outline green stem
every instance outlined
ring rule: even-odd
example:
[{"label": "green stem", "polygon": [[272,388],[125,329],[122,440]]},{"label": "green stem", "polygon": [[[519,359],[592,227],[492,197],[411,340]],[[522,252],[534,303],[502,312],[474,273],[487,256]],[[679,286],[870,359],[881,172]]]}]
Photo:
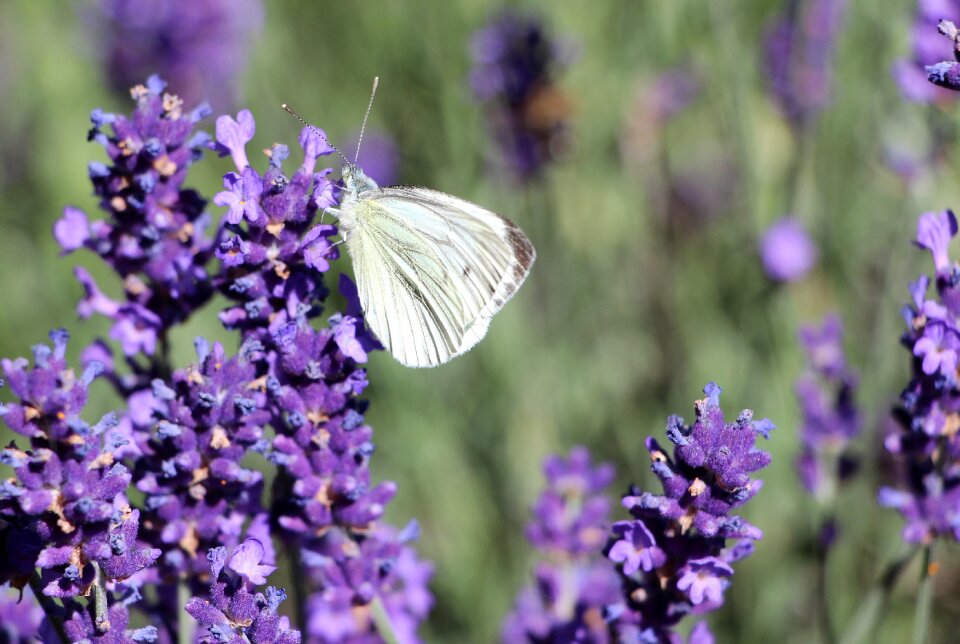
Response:
[{"label": "green stem", "polygon": [[818,565],[817,578],[817,611],[824,640],[828,644],[836,644],[836,637],[830,613],[830,604],[827,597],[828,587],[827,577],[828,573],[828,562],[830,546],[821,542],[823,529],[826,529],[827,521],[833,520],[829,518],[823,524],[820,534],[815,535],[817,542],[817,561]]},{"label": "green stem", "polygon": [[382,638],[386,644],[399,644],[399,640],[397,637],[388,613],[380,597],[376,596],[370,605],[371,617],[378,633]]},{"label": "green stem", "polygon": [[841,639],[839,644],[858,644],[865,641],[874,629],[887,602],[890,594],[900,575],[919,550],[911,549],[908,553],[890,563],[886,568],[878,581],[863,600]]},{"label": "green stem", "polygon": [[301,633],[305,633],[307,622],[306,599],[307,594],[304,582],[305,581],[304,574],[301,573],[302,565],[299,547],[291,541],[285,541],[285,549],[288,562],[289,570],[293,571],[291,579],[292,598],[294,607],[295,615],[294,621]]},{"label": "green stem", "polygon": [[928,641],[929,630],[932,608],[933,586],[933,578],[930,573],[932,556],[932,544],[923,548],[921,578],[918,589],[916,604],[913,637],[913,644],[922,644]]},{"label": "green stem", "polygon": [[98,563],[92,561],[91,565],[95,571],[93,587],[94,622],[96,629],[101,633],[109,632],[110,628],[108,600],[106,588],[106,581]]},{"label": "green stem", "polygon": [[40,576],[39,571],[35,571],[33,575],[30,577],[29,584],[34,596],[44,612],[49,622],[53,627],[61,641],[65,644],[69,642],[62,619],[63,615],[63,609],[54,602],[52,598],[44,594],[43,589],[43,585]]},{"label": "green stem", "polygon": [[178,606],[177,617],[177,633],[179,642],[190,642],[194,641],[194,630],[193,619],[186,611],[186,605],[191,596],[189,585],[187,579],[181,579],[177,586],[177,602]]}]

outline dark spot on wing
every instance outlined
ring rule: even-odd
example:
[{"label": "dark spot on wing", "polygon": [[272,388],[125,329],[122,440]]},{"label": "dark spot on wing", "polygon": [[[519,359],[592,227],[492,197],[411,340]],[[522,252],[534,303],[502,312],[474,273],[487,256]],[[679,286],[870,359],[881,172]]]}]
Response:
[{"label": "dark spot on wing", "polygon": [[514,280],[515,284],[520,284],[523,280],[530,269],[536,256],[536,253],[529,239],[511,222],[507,221],[506,233],[507,232],[506,240],[512,249],[516,263],[514,267]]},{"label": "dark spot on wing", "polygon": [[462,272],[463,277],[469,277],[472,271],[472,270],[471,266],[465,265]]}]

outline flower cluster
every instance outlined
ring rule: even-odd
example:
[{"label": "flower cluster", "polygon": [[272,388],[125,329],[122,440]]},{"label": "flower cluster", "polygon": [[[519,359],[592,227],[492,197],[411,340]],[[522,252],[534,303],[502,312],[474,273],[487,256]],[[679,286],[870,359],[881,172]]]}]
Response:
[{"label": "flower cluster", "polygon": [[[245,340],[255,340],[268,350],[273,343],[273,335],[291,322],[299,324],[320,313],[320,301],[327,295],[322,276],[339,253],[329,238],[336,233],[336,226],[316,223],[317,213],[336,204],[337,188],[329,178],[332,168],[315,171],[318,159],[334,152],[321,131],[306,126],[299,137],[305,158],[291,178],[284,172],[283,164],[289,155],[288,147],[278,143],[269,150],[269,167],[263,175],[250,165],[245,147],[255,134],[255,122],[251,112],[243,110],[235,118],[221,116],[216,123],[216,144],[222,155],[231,155],[237,170],[224,176],[224,190],[214,197],[215,204],[228,208],[225,217],[227,233],[215,251],[222,265],[217,280],[218,288],[236,304],[223,312],[219,317],[226,328],[240,330]],[[366,358],[357,354],[361,362]]]},{"label": "flower cluster", "polygon": [[[29,579],[35,591],[65,600],[94,593],[99,619],[91,623],[101,641],[118,641],[126,623],[103,616],[108,609],[107,584],[123,581],[152,565],[161,551],[143,546],[138,540],[140,512],[131,508],[124,495],[132,478],[126,467],[116,461],[116,453],[129,439],[116,430],[116,415],[109,413],[92,426],[82,418],[90,384],[100,371],[96,363],[89,365],[79,377],[64,360],[69,336],[63,329],[51,332],[52,345],[35,345],[32,369],[26,359],[2,360],[4,376],[17,401],[0,406],[0,416],[13,431],[29,439],[30,448],[21,449],[12,444],[0,452],[0,462],[14,469],[15,477],[0,484],[0,541],[6,554],[1,578],[21,588]],[[84,622],[78,603],[65,601],[65,606],[73,612],[68,624]]]},{"label": "flower cluster", "polygon": [[[940,34],[946,36],[953,44],[954,60],[941,62],[926,66],[927,78],[930,82],[937,86],[951,90],[960,91],[960,32],[952,21],[940,20],[937,27]],[[938,90],[927,85],[930,91]]]},{"label": "flower cluster", "polygon": [[407,632],[410,639],[433,601],[424,587],[433,570],[415,558],[407,543],[414,535],[408,530],[396,534],[378,522],[397,489],[393,482],[372,483],[368,465],[374,450],[371,428],[363,422],[366,405],[359,397],[368,384],[362,365],[378,344],[364,328],[355,285],[343,275],[339,287],[347,301],[346,312],[330,316],[326,327],[316,328],[309,321],[321,313],[327,291],[322,277],[339,251],[331,241],[337,227],[317,222],[319,213],[337,202],[337,187],[328,179],[331,169],[315,170],[318,159],[333,152],[321,130],[304,127],[299,140],[305,157],[291,178],[282,167],[289,153],[287,147],[275,144],[269,151],[269,169],[262,175],[249,164],[245,147],[256,131],[253,116],[247,111],[217,120],[217,148],[232,157],[238,172],[230,172],[214,202],[227,208],[228,235],[216,250],[222,266],[218,279],[219,289],[235,303],[220,315],[225,327],[239,330],[246,346],[257,351],[271,424],[276,433],[267,455],[280,471],[273,484],[271,514],[285,541],[300,551],[309,584],[310,634],[321,641],[362,641],[376,630],[370,615],[374,601],[383,602],[395,630]]},{"label": "flower cluster", "polygon": [[798,336],[806,352],[807,370],[797,381],[795,387],[803,419],[800,431],[802,446],[796,465],[802,484],[807,491],[820,498],[832,496],[837,485],[844,483],[857,469],[857,458],[850,453],[850,443],[860,431],[861,421],[854,399],[858,379],[847,367],[842,342],[842,324],[838,316],[833,315],[826,318],[820,327],[804,327]]},{"label": "flower cluster", "polygon": [[930,280],[925,274],[910,285],[911,304],[903,308],[907,328],[901,341],[914,355],[911,379],[901,395],[893,414],[902,430],[886,437],[884,445],[901,467],[901,483],[899,487],[882,487],[877,498],[881,505],[898,509],[906,521],[902,538],[911,543],[926,544],[937,538],[960,540],[960,447],[957,437],[960,426],[960,389],[958,385],[958,353],[960,346],[960,265],[950,260],[947,248],[958,229],[956,216],[949,211],[923,213],[918,221],[916,245],[931,252],[935,269],[935,299],[927,299]]},{"label": "flower cluster", "polygon": [[832,82],[831,65],[837,38],[842,26],[846,10],[847,0],[813,0],[809,3],[789,2],[785,13],[778,16],[768,28],[766,36],[765,65],[772,96],[791,123],[797,127],[818,113],[829,101]]},{"label": "flower cluster", "polygon": [[[726,423],[719,403],[720,387],[711,382],[704,389],[706,397],[695,403],[696,421],[689,426],[674,415],[667,422],[667,436],[676,445],[672,459],[651,436],[645,442],[652,458],[652,469],[665,488],[662,496],[634,489],[621,500],[634,519],[614,523],[607,556],[619,565],[627,609],[613,625],[620,641],[677,642],[672,629],[686,614],[703,614],[719,607],[734,571],[731,564],[751,554],[754,542],[763,536],[760,530],[732,512],[754,497],[762,483],[749,475],[770,463],[770,454],[754,448],[757,436],[767,437],[773,426],[769,420],[754,421],[752,411],[744,409],[733,423]],[[699,641],[709,641],[710,635],[704,625],[696,630]]]},{"label": "flower cluster", "polygon": [[949,97],[949,93],[928,83],[933,70],[930,66],[944,59],[948,53],[948,46],[937,32],[938,24],[946,18],[960,15],[960,3],[956,0],[917,0],[916,10],[913,27],[911,31],[912,50],[910,59],[899,59],[893,63],[892,75],[904,98],[912,102],[928,103],[942,100]]},{"label": "flower cluster", "polygon": [[261,473],[243,466],[240,461],[252,449],[266,450],[263,427],[269,419],[262,382],[257,380],[254,367],[244,355],[227,358],[219,342],[212,347],[200,337],[196,342],[198,365],[174,372],[169,385],[161,380],[154,380],[153,389],[138,396],[139,413],[146,413],[149,424],[139,431],[144,440],[134,473],[135,486],[143,493],[146,511],[144,524],[148,538],[164,550],[161,566],[163,577],[200,573],[207,568],[206,553],[213,547],[235,545],[246,518],[258,516],[263,485]]},{"label": "flower cluster", "polygon": [[547,459],[543,467],[548,485],[533,508],[534,517],[526,529],[527,539],[547,558],[534,570],[535,584],[523,590],[517,598],[515,607],[504,622],[502,636],[503,642],[565,642],[578,641],[601,642],[607,639],[608,619],[618,616],[618,612],[610,608],[622,602],[619,580],[614,570],[601,556],[609,528],[608,518],[610,503],[604,492],[615,475],[610,464],[594,465],[586,448],[576,446],[567,457],[553,456]]},{"label": "flower cluster", "polygon": [[187,100],[194,101],[206,96],[218,97],[222,103],[219,108],[231,108],[237,94],[238,77],[245,66],[250,49],[250,42],[262,25],[263,8],[261,0],[167,0],[163,2],[143,2],[136,0],[99,0],[96,12],[92,12],[93,34],[99,41],[104,60],[104,76],[117,91],[123,91],[150,73],[158,72],[172,83]]},{"label": "flower cluster", "polygon": [[564,45],[552,39],[539,19],[510,10],[504,10],[494,16],[486,26],[474,34],[470,49],[474,65],[470,75],[470,83],[477,99],[487,106],[489,122],[495,138],[499,143],[505,163],[512,174],[523,182],[538,177],[547,164],[558,156],[567,145],[570,134],[571,103],[565,94],[556,87],[554,77],[558,69],[564,66],[569,55]]},{"label": "flower cluster", "polygon": [[125,301],[116,301],[103,294],[90,274],[80,266],[74,270],[86,293],[76,310],[82,318],[97,313],[114,320],[110,336],[120,343],[126,356],[138,354],[154,355],[168,328],[186,319],[214,293],[205,266],[213,251],[213,244],[205,235],[210,219],[204,214],[205,200],[196,192],[183,186],[189,166],[199,159],[209,140],[204,132],[193,133],[193,125],[210,112],[206,105],[185,113],[181,99],[164,91],[166,84],[155,76],[130,90],[137,107],[130,117],[94,110],[89,138],[103,145],[112,163],[90,162],[89,175],[102,209],[109,215],[106,220],[90,222],[82,210],[68,205],[54,227],[54,235],[66,254],[84,246],[99,255],[122,279]]},{"label": "flower cluster", "polygon": [[264,592],[255,592],[255,587],[266,583],[266,577],[277,569],[274,565],[266,563],[267,551],[263,543],[256,539],[247,539],[232,550],[228,560],[226,548],[221,546],[209,550],[207,554],[210,571],[209,593],[192,598],[186,605],[186,610],[199,624],[198,641],[206,643],[239,643],[247,642],[285,644],[298,644],[301,640],[300,632],[291,628],[288,618],[278,614],[278,607],[286,598],[285,591],[269,585]]}]

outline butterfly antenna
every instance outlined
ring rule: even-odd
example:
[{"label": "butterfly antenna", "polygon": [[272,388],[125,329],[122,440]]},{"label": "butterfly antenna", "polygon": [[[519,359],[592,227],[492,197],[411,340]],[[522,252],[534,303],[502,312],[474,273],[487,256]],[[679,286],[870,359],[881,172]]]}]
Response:
[{"label": "butterfly antenna", "polygon": [[302,123],[316,134],[325,142],[348,164],[352,165],[350,161],[331,143],[324,134],[312,125],[305,121],[303,117],[286,103],[281,105],[282,109]]},{"label": "butterfly antenna", "polygon": [[355,159],[355,165],[359,159],[359,153],[365,130],[368,118],[370,114],[378,86],[379,82],[379,77],[374,77],[370,98],[369,100],[367,109],[363,120],[357,144]]}]

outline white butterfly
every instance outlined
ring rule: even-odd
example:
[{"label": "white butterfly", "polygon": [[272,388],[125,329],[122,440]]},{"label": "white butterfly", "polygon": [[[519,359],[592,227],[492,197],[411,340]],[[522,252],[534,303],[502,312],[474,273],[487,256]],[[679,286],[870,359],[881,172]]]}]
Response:
[{"label": "white butterfly", "polygon": [[341,170],[345,188],[339,209],[330,209],[338,218],[348,252],[352,257],[358,292],[368,327],[399,362],[410,367],[434,367],[469,350],[486,335],[491,318],[505,305],[526,278],[537,255],[530,241],[514,223],[488,210],[448,194],[420,187],[397,186],[381,188],[355,165],[347,163]]},{"label": "white butterfly", "polygon": [[[491,319],[524,282],[537,255],[530,241],[516,225],[502,216],[454,196],[420,187],[396,186],[381,188],[345,157],[342,172],[344,187],[340,207],[326,209],[337,217],[349,253],[352,257],[358,292],[366,323],[388,351],[402,364],[413,367],[436,367],[469,350],[485,336]],[[357,154],[379,81],[375,80],[357,146]],[[312,129],[293,109],[283,104],[285,110]]]}]

